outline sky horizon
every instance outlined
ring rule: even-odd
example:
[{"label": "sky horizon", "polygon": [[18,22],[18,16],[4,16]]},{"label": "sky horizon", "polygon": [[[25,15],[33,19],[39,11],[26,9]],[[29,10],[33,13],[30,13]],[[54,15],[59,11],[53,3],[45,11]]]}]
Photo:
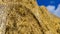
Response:
[{"label": "sky horizon", "polygon": [[59,17],[60,17],[60,0],[36,0],[38,5],[39,6],[40,6],[44,5],[50,12]]}]

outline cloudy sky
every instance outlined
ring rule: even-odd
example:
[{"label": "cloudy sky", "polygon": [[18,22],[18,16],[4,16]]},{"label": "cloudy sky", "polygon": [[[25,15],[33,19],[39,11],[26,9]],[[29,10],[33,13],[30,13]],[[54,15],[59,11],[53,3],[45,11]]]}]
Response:
[{"label": "cloudy sky", "polygon": [[37,0],[37,4],[40,6],[44,5],[44,7],[45,5],[47,9],[52,13],[59,17],[60,17],[60,0]]}]

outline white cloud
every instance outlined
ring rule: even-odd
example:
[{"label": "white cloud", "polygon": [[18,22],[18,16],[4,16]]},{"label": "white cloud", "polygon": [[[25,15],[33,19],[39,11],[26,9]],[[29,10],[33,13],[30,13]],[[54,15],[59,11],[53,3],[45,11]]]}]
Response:
[{"label": "white cloud", "polygon": [[55,9],[55,6],[49,5],[48,4],[47,9],[52,13],[54,13]]},{"label": "white cloud", "polygon": [[49,11],[59,17],[60,17],[60,3],[55,11],[55,6],[48,5],[47,8]]},{"label": "white cloud", "polygon": [[59,16],[60,18],[60,3],[55,11],[55,15]]}]

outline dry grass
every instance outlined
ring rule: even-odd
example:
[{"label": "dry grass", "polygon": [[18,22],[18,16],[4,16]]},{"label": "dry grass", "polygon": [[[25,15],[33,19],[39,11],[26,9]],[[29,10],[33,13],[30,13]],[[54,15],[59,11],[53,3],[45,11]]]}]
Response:
[{"label": "dry grass", "polygon": [[40,6],[37,6],[36,0],[4,0],[2,1],[4,2],[0,1],[0,4],[2,4],[6,6],[7,13],[7,17],[6,28],[5,34],[60,34],[60,20],[59,22],[60,19],[60,18],[59,18],[55,16],[49,12],[48,11],[44,6],[38,7]]}]

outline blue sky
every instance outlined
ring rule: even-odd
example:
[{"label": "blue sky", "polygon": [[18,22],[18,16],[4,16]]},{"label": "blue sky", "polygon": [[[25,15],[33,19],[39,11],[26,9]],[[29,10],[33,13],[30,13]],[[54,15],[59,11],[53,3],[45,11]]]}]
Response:
[{"label": "blue sky", "polygon": [[59,17],[60,17],[60,0],[36,0],[38,5],[38,6],[42,6],[42,5],[46,6],[47,9],[52,13]]}]

